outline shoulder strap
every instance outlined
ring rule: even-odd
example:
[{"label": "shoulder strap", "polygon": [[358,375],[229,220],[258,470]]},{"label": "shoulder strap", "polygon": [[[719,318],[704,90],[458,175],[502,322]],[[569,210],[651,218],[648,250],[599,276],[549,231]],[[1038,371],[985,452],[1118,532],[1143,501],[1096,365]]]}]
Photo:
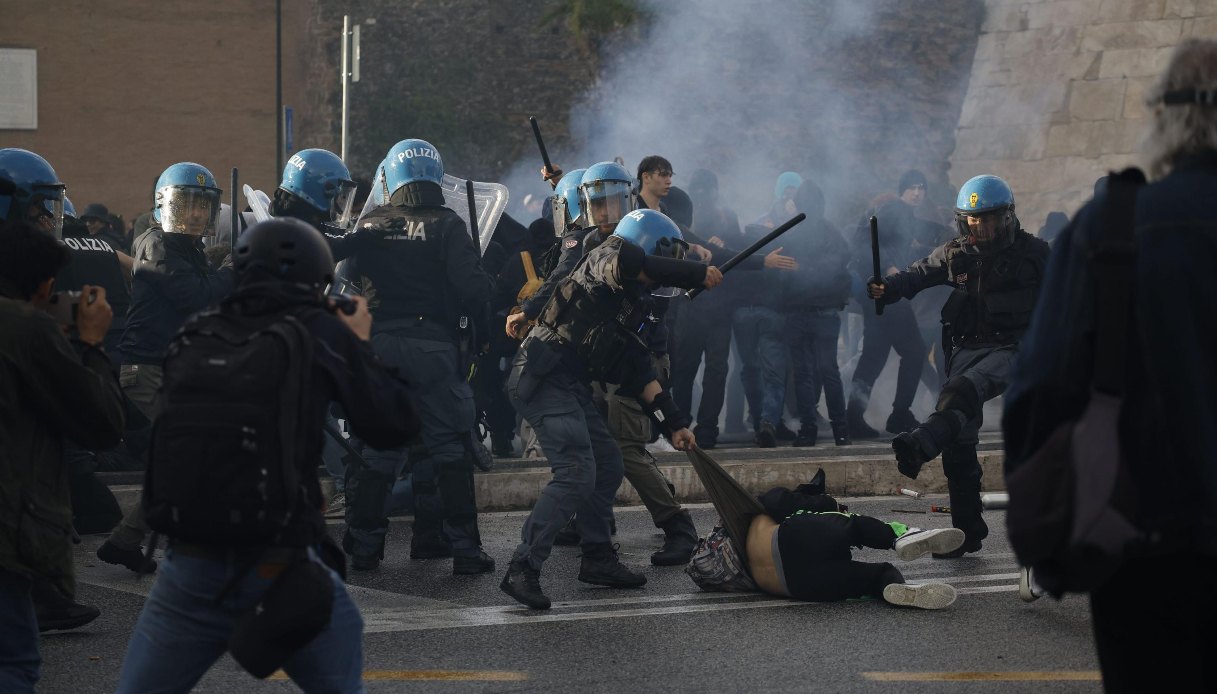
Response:
[{"label": "shoulder strap", "polygon": [[1101,239],[1091,258],[1094,264],[1098,290],[1095,366],[1092,376],[1092,387],[1101,392],[1120,396],[1124,389],[1133,283],[1132,279],[1136,263],[1135,215],[1137,192],[1145,182],[1144,174],[1135,167],[1109,176],[1106,203],[1100,217],[1103,227]]}]

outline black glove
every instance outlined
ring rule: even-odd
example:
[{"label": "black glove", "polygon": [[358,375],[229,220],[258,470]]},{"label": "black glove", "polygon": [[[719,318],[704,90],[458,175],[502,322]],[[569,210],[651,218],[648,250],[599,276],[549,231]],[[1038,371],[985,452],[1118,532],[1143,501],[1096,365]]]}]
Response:
[{"label": "black glove", "polygon": [[651,413],[660,426],[669,437],[675,432],[689,426],[691,419],[680,411],[668,391],[662,391],[648,406]]}]

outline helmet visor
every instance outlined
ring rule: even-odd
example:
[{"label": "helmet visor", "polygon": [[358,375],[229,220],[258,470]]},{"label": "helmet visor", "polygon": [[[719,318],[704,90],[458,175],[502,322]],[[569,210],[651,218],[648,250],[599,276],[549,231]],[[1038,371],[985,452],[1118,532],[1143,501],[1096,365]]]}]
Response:
[{"label": "helmet visor", "polygon": [[36,186],[33,192],[27,214],[28,222],[58,239],[62,238],[62,233],[64,213],[64,186]]},{"label": "helmet visor", "polygon": [[348,228],[353,220],[352,216],[354,203],[356,195],[356,183],[348,181],[339,183],[339,188],[331,203],[331,219],[334,223],[343,228]]},{"label": "helmet visor", "polygon": [[167,186],[158,193],[158,201],[161,213],[161,226],[165,232],[185,234],[195,236],[215,236],[214,222],[219,209],[219,191],[213,188],[204,188],[188,186]]},{"label": "helmet visor", "polygon": [[564,235],[567,227],[566,222],[566,200],[561,195],[552,197],[552,219],[555,236],[560,237]]},{"label": "helmet visor", "polygon": [[633,196],[629,183],[624,181],[597,181],[582,185],[580,189],[584,209],[589,225],[600,227],[614,225],[633,209]]},{"label": "helmet visor", "polygon": [[957,218],[961,233],[966,238],[966,243],[982,250],[995,246],[1003,239],[1007,223],[1007,210],[996,210],[977,214],[958,213]]}]

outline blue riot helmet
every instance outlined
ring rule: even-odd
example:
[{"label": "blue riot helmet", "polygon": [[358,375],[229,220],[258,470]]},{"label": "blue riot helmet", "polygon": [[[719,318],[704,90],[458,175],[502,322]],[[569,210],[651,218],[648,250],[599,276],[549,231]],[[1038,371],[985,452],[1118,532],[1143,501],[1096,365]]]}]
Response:
[{"label": "blue riot helmet", "polygon": [[579,188],[586,169],[580,168],[566,173],[560,180],[554,191],[552,199],[552,215],[555,234],[560,237],[569,229],[575,227],[585,227],[587,223],[586,217],[583,213],[579,198]]},{"label": "blue riot helmet", "polygon": [[668,258],[683,259],[689,247],[676,223],[659,211],[648,209],[639,209],[627,213],[616,226],[613,235],[620,237],[640,247],[649,255]]},{"label": "blue riot helmet", "polygon": [[27,221],[59,238],[62,234],[63,214],[63,201],[66,194],[64,185],[48,162],[36,153],[17,148],[0,148],[0,220],[15,221]]},{"label": "blue riot helmet", "polygon": [[584,172],[579,188],[581,205],[586,217],[588,226],[611,227],[617,223],[635,207],[632,186],[633,178],[623,166],[615,162],[608,161],[598,163],[590,167]]},{"label": "blue riot helmet", "polygon": [[155,202],[154,215],[166,233],[177,233],[195,236],[211,236],[215,235],[214,222],[219,210],[221,193],[211,172],[201,165],[190,162],[180,162],[169,167],[162,173],[155,185]]},{"label": "blue riot helmet", "polygon": [[1009,185],[1001,178],[991,175],[980,175],[969,180],[961,188],[956,199],[955,214],[960,236],[964,240],[965,250],[976,253],[985,253],[999,250],[1012,243],[1020,225],[1015,213],[1015,201]]},{"label": "blue riot helmet", "polygon": [[345,228],[350,220],[357,185],[352,179],[348,168],[338,156],[324,149],[305,149],[293,155],[285,166],[279,188],[311,206],[326,222],[333,222]]},{"label": "blue riot helmet", "polygon": [[[384,161],[386,202],[401,188],[408,186],[405,204],[423,204],[427,200],[442,199],[442,193],[438,189],[443,180],[444,172],[442,160],[437,150],[428,142],[417,139],[407,139],[399,142],[390,149]],[[427,184],[434,184],[433,195],[426,195]]]}]

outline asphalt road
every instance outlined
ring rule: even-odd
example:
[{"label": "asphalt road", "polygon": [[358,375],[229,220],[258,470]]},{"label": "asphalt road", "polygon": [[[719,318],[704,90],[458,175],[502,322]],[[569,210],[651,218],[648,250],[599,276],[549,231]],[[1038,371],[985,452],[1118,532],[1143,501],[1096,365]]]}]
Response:
[{"label": "asphalt road", "polygon": [[[619,508],[617,539],[624,562],[645,568],[649,584],[641,590],[614,590],[577,583],[578,548],[556,548],[542,575],[543,587],[556,604],[548,612],[530,612],[498,591],[498,581],[518,537],[523,513],[486,514],[481,520],[486,550],[501,563],[494,576],[452,577],[449,560],[409,561],[407,522],[393,522],[387,561],[377,571],[351,575],[351,589],[365,616],[365,678],[370,692],[643,691],[1002,692],[1100,692],[1086,601],[1078,597],[1024,604],[1017,597],[1017,568],[1005,539],[1000,510],[986,513],[993,532],[981,553],[952,561],[922,559],[900,564],[889,551],[860,550],[856,559],[897,562],[909,581],[936,579],[954,584],[961,594],[953,607],[937,612],[895,608],[872,600],[829,604],[800,603],[761,595],[700,594],[680,568],[651,568],[647,557],[662,542],[643,508]],[[89,554],[103,538],[90,536],[79,549],[80,600],[101,606],[103,617],[80,630],[43,636],[44,675],[41,692],[108,692],[114,689],[127,640],[152,579],[138,580],[124,569],[100,563]],[[918,501],[902,497],[849,500],[851,510],[924,527],[948,527],[949,516],[895,512],[891,509],[924,509],[945,499],[932,496]],[[288,681],[257,682],[225,655],[195,689],[204,692],[295,691]],[[708,530],[714,511],[701,505],[692,509],[700,530]]]}]

